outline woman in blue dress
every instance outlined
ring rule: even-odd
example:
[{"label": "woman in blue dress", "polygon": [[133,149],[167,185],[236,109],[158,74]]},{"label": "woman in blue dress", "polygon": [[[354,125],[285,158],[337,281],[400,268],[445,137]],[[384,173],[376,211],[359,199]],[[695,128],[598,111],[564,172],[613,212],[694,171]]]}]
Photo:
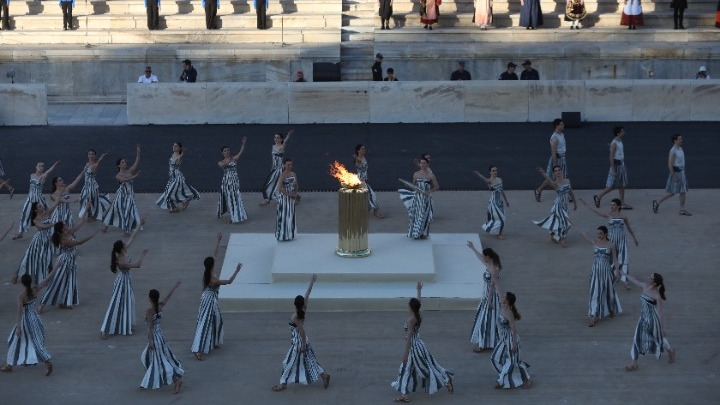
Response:
[{"label": "woman in blue dress", "polygon": [[173,152],[169,160],[169,179],[163,194],[159,198],[156,203],[159,207],[173,213],[184,211],[188,206],[192,200],[199,200],[199,194],[197,190],[186,183],[185,178],[180,168],[184,154],[182,143],[175,142],[172,148]]},{"label": "woman in blue dress", "polygon": [[148,328],[148,343],[141,355],[141,361],[146,371],[140,385],[143,388],[157,389],[165,385],[173,385],[173,394],[180,393],[184,371],[180,362],[170,349],[160,325],[162,317],[162,311],[173,294],[182,282],[178,281],[163,300],[159,300],[159,290],[152,289],[149,293],[150,307],[146,310],[145,318]]},{"label": "woman in blue dress", "polygon": [[561,166],[553,166],[553,178],[550,178],[548,174],[541,168],[535,169],[544,176],[548,185],[556,190],[556,197],[549,216],[539,221],[533,221],[536,225],[549,231],[551,242],[560,244],[561,246],[566,247],[566,239],[571,226],[568,213],[569,197],[573,200],[573,209],[577,210],[577,204],[571,187],[570,180],[563,177]]},{"label": "woman in blue dress", "polygon": [[432,212],[430,194],[438,190],[439,186],[438,182],[434,174],[429,169],[429,162],[424,157],[419,160],[420,170],[416,171],[413,176],[413,180],[414,190],[399,189],[400,197],[408,210],[410,222],[407,236],[414,239],[426,239],[429,235],[429,228]]},{"label": "woman in blue dress", "polygon": [[278,199],[277,183],[283,168],[283,160],[286,148],[291,137],[294,133],[294,130],[289,130],[287,134],[277,133],[274,136],[274,143],[271,150],[272,163],[271,170],[266,179],[262,188],[263,200],[260,205],[265,206],[269,204],[271,200]]},{"label": "woman in blue dress", "polygon": [[468,240],[467,245],[473,252],[485,265],[485,270],[483,276],[486,288],[484,297],[482,297],[476,313],[475,319],[471,331],[470,340],[475,346],[473,352],[480,353],[486,350],[493,349],[499,340],[497,324],[497,317],[500,307],[500,302],[499,293],[500,289],[499,282],[500,272],[502,268],[501,262],[499,256],[494,250],[489,248],[483,249],[482,254],[477,250],[472,242]]},{"label": "woman in blue dress", "polygon": [[217,217],[219,218],[226,213],[230,213],[230,223],[235,224],[247,220],[247,216],[240,191],[240,184],[237,169],[237,163],[244,151],[247,137],[243,137],[241,149],[236,155],[232,155],[229,147],[225,146],[221,148],[223,159],[218,162],[218,166],[223,170],[223,174],[220,191],[220,195],[217,210]]},{"label": "woman in blue dress", "polygon": [[107,194],[100,195],[99,186],[96,179],[96,175],[99,165],[107,155],[107,153],[102,154],[98,159],[95,149],[90,149],[87,153],[88,161],[85,166],[84,173],[84,183],[80,195],[80,209],[77,217],[83,217],[86,210],[90,210],[88,217],[88,222],[93,222],[96,220],[101,220],[111,203],[107,197]]},{"label": "woman in blue dress", "polygon": [[293,161],[289,158],[285,158],[283,164],[283,171],[278,179],[278,184],[277,188],[280,194],[277,201],[276,222],[276,229],[275,236],[278,241],[289,241],[294,239],[296,235],[296,223],[295,206],[300,202],[299,185],[296,173],[293,170]]},{"label": "woman in blue dress", "polygon": [[365,156],[366,152],[365,146],[359,143],[355,148],[354,159],[358,177],[366,186],[368,194],[368,208],[373,211],[373,215],[377,218],[384,218],[384,214],[380,210],[379,206],[377,202],[377,197],[371,186],[367,183],[368,179],[368,163]]},{"label": "woman in blue dress", "polygon": [[580,231],[583,238],[593,246],[594,259],[591,272],[589,286],[589,306],[588,315],[590,319],[588,327],[594,327],[598,321],[605,317],[612,318],[623,311],[614,286],[615,281],[619,278],[619,272],[615,247],[613,243],[608,239],[608,229],[604,226],[599,226],[597,230],[595,239],[591,239],[582,231]]},{"label": "woman in blue dress", "polygon": [[33,237],[18,267],[16,275],[10,280],[13,284],[17,283],[19,277],[25,274],[29,274],[32,278],[34,284],[38,284],[46,278],[48,272],[52,266],[53,250],[51,240],[51,236],[54,223],[51,217],[53,212],[58,207],[58,202],[46,210],[44,206],[41,202],[34,202],[31,207],[31,220],[33,224],[37,229],[37,233]]},{"label": "woman in blue dress", "polygon": [[506,216],[505,213],[505,208],[510,206],[509,202],[503,188],[503,183],[501,178],[497,177],[498,171],[498,167],[493,165],[489,167],[490,178],[485,177],[477,171],[472,172],[487,184],[492,194],[488,203],[487,214],[487,219],[486,223],[482,225],[483,230],[490,235],[494,235],[499,239],[504,239],[502,233],[504,229]]},{"label": "woman in blue dress", "polygon": [[138,227],[142,228],[140,215],[138,211],[135,199],[133,184],[134,179],[138,177],[140,171],[138,170],[141,152],[140,145],[136,145],[136,157],[133,165],[128,167],[125,159],[121,158],[117,160],[117,164],[118,172],[115,177],[120,184],[111,207],[105,214],[103,220],[105,224],[103,231],[104,233],[110,225],[115,226],[123,230],[126,236],[130,236],[131,232]]},{"label": "woman in blue dress", "polygon": [[70,203],[78,202],[78,199],[73,200],[70,194],[73,189],[78,185],[84,174],[84,168],[72,183],[68,184],[65,183],[62,177],[57,176],[52,179],[51,192],[50,197],[51,201],[59,203],[52,216],[52,220],[55,222],[64,222],[71,227],[74,225],[73,215],[70,208]]},{"label": "woman in blue dress", "polygon": [[45,162],[38,162],[36,165],[36,171],[30,175],[30,184],[27,198],[24,204],[19,226],[18,232],[12,239],[18,239],[23,238],[24,234],[31,225],[32,225],[30,217],[31,209],[33,203],[37,202],[42,204],[44,208],[48,207],[45,199],[42,193],[42,187],[48,175],[56,168],[60,161],[57,161],[45,172]]},{"label": "woman in blue dress", "polygon": [[529,365],[520,359],[520,340],[517,332],[516,323],[522,318],[515,306],[516,297],[512,292],[508,292],[501,298],[501,305],[497,321],[500,337],[499,343],[496,345],[491,357],[491,361],[494,367],[499,374],[495,384],[495,389],[512,388],[520,387],[526,389],[532,387],[532,380],[528,371]]}]

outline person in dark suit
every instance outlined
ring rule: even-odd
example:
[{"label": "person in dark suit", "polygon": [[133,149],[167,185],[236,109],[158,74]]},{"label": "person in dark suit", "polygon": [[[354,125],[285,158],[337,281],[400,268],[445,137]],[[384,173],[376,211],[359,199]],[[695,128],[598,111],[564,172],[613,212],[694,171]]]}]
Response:
[{"label": "person in dark suit", "polygon": [[373,81],[383,81],[382,66],[383,56],[381,53],[377,53],[375,58],[375,62],[372,66],[372,69]]},{"label": "person in dark suit", "polygon": [[520,80],[539,80],[539,72],[533,68],[532,67],[532,62],[529,60],[525,60],[522,64],[522,65],[524,69],[521,73],[520,78]]},{"label": "person in dark suit", "polygon": [[159,0],[147,0],[145,1],[147,16],[147,25],[149,30],[155,30],[159,29]]},{"label": "person in dark suit", "polygon": [[193,83],[197,81],[197,71],[192,65],[191,60],[187,59],[183,61],[183,72],[180,77],[180,81],[188,83]]},{"label": "person in dark suit", "polygon": [[219,29],[216,22],[217,10],[220,6],[220,0],[203,0],[202,5],[205,11],[206,29],[212,30],[213,29]]},{"label": "person in dark suit", "polygon": [[500,75],[499,80],[518,80],[518,75],[514,72],[517,65],[510,61],[507,65],[507,70]]}]

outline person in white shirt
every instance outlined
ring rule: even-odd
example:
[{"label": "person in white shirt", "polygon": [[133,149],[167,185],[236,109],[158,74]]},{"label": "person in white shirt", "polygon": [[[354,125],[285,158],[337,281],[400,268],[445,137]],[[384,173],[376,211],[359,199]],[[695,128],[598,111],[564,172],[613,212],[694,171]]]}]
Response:
[{"label": "person in white shirt", "polygon": [[153,83],[158,83],[158,79],[152,72],[151,66],[146,66],[144,75],[142,75],[139,77],[137,82],[140,83],[146,84]]},{"label": "person in white shirt", "polygon": [[696,75],[695,79],[709,80],[710,79],[710,75],[708,74],[706,66],[702,65],[704,66],[700,66],[698,73]]}]

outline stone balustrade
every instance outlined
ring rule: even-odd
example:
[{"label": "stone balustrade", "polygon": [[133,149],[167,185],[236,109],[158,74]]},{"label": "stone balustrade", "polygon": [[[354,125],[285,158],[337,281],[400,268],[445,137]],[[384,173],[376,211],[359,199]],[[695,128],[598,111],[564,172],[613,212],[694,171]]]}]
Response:
[{"label": "stone balustrade", "polygon": [[43,84],[0,84],[0,117],[0,126],[16,126],[47,125],[47,97],[46,86]]}]

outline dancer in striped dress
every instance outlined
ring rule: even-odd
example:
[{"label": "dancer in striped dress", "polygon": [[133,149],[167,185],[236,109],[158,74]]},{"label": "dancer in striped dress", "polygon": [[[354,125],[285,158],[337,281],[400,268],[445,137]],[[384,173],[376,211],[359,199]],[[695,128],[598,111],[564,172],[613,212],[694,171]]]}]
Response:
[{"label": "dancer in striped dress", "polygon": [[41,304],[38,310],[41,314],[45,305],[57,305],[61,308],[66,309],[72,309],[72,306],[79,304],[77,285],[76,248],[89,240],[99,232],[98,230],[82,239],[75,240],[74,235],[77,231],[84,223],[87,217],[83,217],[73,229],[62,222],[59,222],[54,225],[54,230],[51,239],[53,244],[56,248],[60,248],[60,253],[56,260],[57,271],[41,299]]},{"label": "dancer in striped dress", "polygon": [[277,201],[276,224],[276,229],[275,236],[278,241],[289,241],[294,239],[296,234],[296,228],[295,205],[300,202],[299,190],[299,186],[296,173],[293,170],[293,161],[289,158],[285,158],[283,162],[283,171],[278,180],[278,189],[280,195]]},{"label": "dancer in striped dress", "polygon": [[321,378],[325,389],[328,388],[330,381],[330,375],[326,373],[317,360],[304,328],[305,317],[310,294],[314,284],[317,279],[317,275],[313,274],[307,290],[305,296],[297,295],[294,301],[295,311],[291,317],[289,324],[291,332],[291,346],[283,362],[283,370],[278,384],[272,387],[272,391],[281,391],[286,389],[289,383],[298,383],[304,385],[310,384]]},{"label": "dancer in striped dress", "polygon": [[96,173],[99,165],[108,153],[101,154],[100,158],[96,158],[96,150],[90,149],[87,154],[88,160],[85,166],[84,175],[84,184],[80,194],[80,209],[77,217],[83,217],[86,210],[91,210],[88,214],[88,222],[93,222],[96,220],[101,220],[111,204],[106,194],[100,195],[99,190],[99,186],[96,180]]},{"label": "dancer in striped dress", "polygon": [[224,332],[223,327],[223,320],[218,301],[218,295],[220,286],[230,284],[234,281],[242,267],[242,263],[238,264],[235,271],[229,279],[225,280],[219,279],[215,271],[215,264],[222,235],[218,233],[217,238],[217,242],[213,256],[206,257],[204,261],[203,290],[200,301],[200,305],[195,333],[191,349],[197,360],[204,361],[204,354],[208,354],[211,350],[219,348],[223,343]]},{"label": "dancer in striped dress", "polygon": [[179,280],[163,300],[159,301],[159,292],[154,289],[150,290],[149,295],[150,307],[146,310],[145,320],[148,325],[148,343],[141,355],[140,359],[146,371],[140,385],[143,388],[157,389],[165,385],[173,385],[173,393],[177,394],[180,390],[184,373],[180,361],[172,352],[166,341],[165,336],[160,326],[162,315],[162,311],[169,300],[181,283]]},{"label": "dancer in striped dress", "polygon": [[355,153],[354,158],[358,177],[365,185],[368,191],[368,207],[373,211],[373,215],[377,218],[384,218],[384,214],[380,210],[377,202],[377,198],[375,193],[367,182],[368,178],[368,164],[365,157],[366,149],[361,143],[355,146]]},{"label": "dancer in striped dress", "polygon": [[409,392],[415,392],[418,386],[424,388],[426,393],[433,394],[439,391],[443,386],[447,388],[449,395],[454,392],[453,380],[454,374],[440,366],[428,350],[419,333],[422,317],[420,313],[422,282],[418,282],[416,288],[418,297],[410,299],[408,306],[410,315],[405,324],[406,340],[404,352],[397,379],[390,386],[402,395],[393,401],[398,402],[410,402]]},{"label": "dancer in striped dress", "polygon": [[641,297],[641,314],[636,329],[631,350],[631,356],[632,362],[625,367],[625,371],[633,371],[638,369],[638,354],[653,354],[659,360],[664,350],[668,352],[668,363],[675,363],[675,352],[671,347],[666,337],[665,326],[663,315],[662,302],[666,299],[663,278],[659,273],[653,273],[646,283],[642,283],[632,276],[628,275],[628,279],[643,290]]},{"label": "dancer in striped dress", "polygon": [[688,190],[688,185],[685,173],[685,160],[684,149],[682,148],[683,138],[680,134],[674,134],[671,138],[673,146],[670,150],[668,158],[668,164],[669,176],[666,185],[666,190],[667,194],[659,200],[652,200],[652,206],[653,212],[657,213],[662,202],[679,193],[679,197],[680,207],[679,214],[685,216],[693,215],[685,209],[686,194]]},{"label": "dancer in striped dress", "polygon": [[45,172],[45,162],[38,162],[36,165],[36,172],[30,175],[30,182],[28,195],[23,207],[18,232],[13,238],[13,240],[23,238],[24,234],[31,225],[30,215],[32,203],[37,202],[41,203],[47,209],[47,204],[42,193],[42,188],[46,178],[56,167],[60,163],[57,161]]},{"label": "dancer in striped dress", "polygon": [[[135,229],[127,241],[117,240],[113,245],[110,267],[111,271],[116,274],[111,299],[100,329],[100,338],[105,339],[110,335],[133,335],[135,327],[135,300],[131,280],[130,269],[140,269],[149,250],[143,250],[140,259],[136,262],[132,262],[128,253],[134,239],[139,229]],[[140,224],[144,223],[143,219]]]},{"label": "dancer in striped dress", "polygon": [[487,184],[492,193],[488,203],[487,214],[487,222],[481,226],[485,232],[491,235],[495,235],[499,239],[504,239],[502,233],[504,228],[506,215],[505,214],[505,206],[509,207],[509,202],[504,192],[503,187],[502,179],[497,176],[498,170],[496,166],[490,166],[489,170],[490,174],[489,178],[484,177],[477,171],[472,172]]},{"label": "dancer in striped dress", "polygon": [[520,320],[521,316],[515,307],[516,297],[512,292],[508,292],[502,297],[501,306],[497,319],[500,337],[499,343],[495,347],[491,357],[491,361],[496,371],[499,373],[495,387],[496,389],[521,387],[525,389],[532,387],[532,381],[528,371],[529,365],[520,359],[520,341],[516,327],[516,321]]},{"label": "dancer in striped dress", "polygon": [[623,311],[613,283],[619,278],[619,271],[616,252],[614,244],[608,240],[608,229],[604,225],[597,228],[596,238],[592,239],[585,234],[582,230],[580,232],[583,238],[593,246],[594,258],[590,277],[589,290],[589,311],[588,313],[590,318],[589,327],[594,327],[598,321],[607,316],[611,318]]},{"label": "dancer in striped dress", "polygon": [[71,184],[66,184],[63,179],[59,176],[54,177],[52,180],[50,200],[54,202],[60,203],[53,213],[52,218],[53,222],[65,222],[68,226],[73,227],[74,224],[73,215],[70,208],[70,203],[77,202],[80,200],[72,200],[70,193],[79,183],[84,174],[84,168]]},{"label": "dancer in striped dress", "polygon": [[240,191],[240,185],[237,170],[237,163],[244,151],[247,137],[242,137],[242,145],[239,152],[235,155],[231,155],[230,148],[226,146],[221,147],[223,158],[217,165],[224,171],[221,184],[220,195],[217,211],[217,217],[219,218],[224,214],[229,212],[230,216],[230,223],[239,223],[246,220],[247,216]]},{"label": "dancer in striped dress", "polygon": [[58,202],[46,210],[41,202],[34,202],[31,207],[31,221],[37,229],[37,233],[33,237],[21,261],[16,274],[12,279],[13,284],[17,283],[18,278],[25,274],[29,274],[32,278],[34,284],[38,284],[46,278],[48,272],[52,265],[53,249],[51,243],[51,234],[54,223],[51,218],[53,211],[58,207]]},{"label": "dancer in striped dress", "polygon": [[57,271],[57,266],[50,273],[48,278],[38,285],[33,284],[30,274],[24,274],[21,279],[24,289],[18,296],[18,321],[8,337],[8,350],[5,363],[0,369],[4,372],[11,372],[14,366],[21,365],[33,365],[44,361],[46,368],[45,376],[50,376],[53,370],[50,354],[45,347],[45,334],[43,325],[35,305],[38,294],[48,283]]},{"label": "dancer in striped dress", "polygon": [[141,223],[141,218],[136,205],[133,187],[133,180],[139,175],[140,171],[138,170],[141,152],[139,143],[136,147],[136,157],[132,166],[128,167],[124,158],[118,159],[116,163],[118,171],[115,177],[120,184],[110,209],[104,215],[103,219],[104,225],[103,232],[107,231],[109,225],[115,226],[124,231],[125,236],[130,236],[131,231],[139,227],[142,229]]},{"label": "dancer in striped dress", "polygon": [[472,327],[470,336],[470,340],[476,347],[472,350],[477,354],[489,349],[493,349],[499,340],[499,336],[497,326],[497,315],[500,308],[499,288],[499,278],[502,267],[499,256],[494,250],[489,248],[483,249],[482,254],[477,250],[472,242],[468,240],[467,245],[473,252],[485,265],[485,270],[483,276],[486,289],[484,297],[482,297],[476,313],[475,320]]},{"label": "dancer in striped dress", "polygon": [[260,205],[265,206],[269,204],[271,200],[275,200],[279,197],[277,189],[278,179],[283,169],[283,159],[286,147],[291,137],[294,133],[294,130],[290,130],[287,134],[277,133],[274,136],[274,143],[271,151],[272,163],[271,170],[266,179],[262,188],[263,200]]},{"label": "dancer in striped dress", "polygon": [[3,188],[7,188],[9,193],[10,199],[12,199],[13,198],[15,189],[11,186],[10,179],[5,180],[4,178],[6,175],[4,168],[2,164],[2,161],[0,161],[0,190]]},{"label": "dancer in striped dress", "polygon": [[[546,171],[550,173],[555,166],[561,167],[563,177],[568,178],[568,169],[566,159],[566,143],[564,133],[564,124],[563,120],[558,118],[553,121],[554,131],[549,140],[551,152]],[[536,189],[534,191],[536,201],[541,202],[541,192],[550,185],[549,180],[545,179],[541,185]]]},{"label": "dancer in striped dress", "polygon": [[[413,178],[413,182],[416,188],[415,190],[408,190],[402,189],[398,190],[400,194],[401,199],[408,210],[410,222],[407,236],[416,239],[426,239],[429,235],[429,228],[431,208],[430,194],[439,189],[439,185],[435,176],[429,169],[428,161],[423,158],[419,159],[420,170],[414,173]],[[412,194],[412,199],[407,198]]]},{"label": "dancer in striped dress", "polygon": [[569,203],[568,200],[569,195],[573,200],[573,209],[576,210],[577,206],[571,186],[570,180],[563,177],[562,170],[559,166],[553,166],[553,172],[554,178],[551,179],[545,171],[541,168],[537,168],[537,171],[543,175],[550,186],[556,190],[557,194],[549,216],[539,221],[532,221],[538,226],[550,231],[550,240],[554,243],[559,243],[562,247],[567,247],[566,240],[568,234],[571,226],[569,219],[568,208]]},{"label": "dancer in striped dress", "polygon": [[176,141],[173,145],[173,153],[169,160],[169,178],[164,192],[159,198],[156,203],[160,208],[168,210],[172,213],[184,211],[192,200],[199,200],[199,194],[197,190],[186,183],[185,178],[180,168],[184,154],[182,143]]},{"label": "dancer in striped dress", "polygon": [[609,163],[610,165],[605,188],[597,195],[593,196],[595,207],[600,208],[602,198],[607,194],[614,189],[618,189],[622,209],[633,209],[630,205],[625,204],[625,188],[628,184],[626,168],[624,162],[624,146],[623,141],[625,134],[623,126],[617,126],[613,128],[614,138],[610,144]]},{"label": "dancer in striped dress", "polygon": [[623,282],[626,289],[631,289],[626,277],[629,271],[629,266],[628,243],[627,232],[631,235],[637,247],[638,241],[630,224],[629,218],[621,213],[622,208],[622,204],[621,200],[616,198],[611,201],[609,213],[605,214],[589,206],[584,200],[580,199],[583,204],[592,210],[595,214],[608,219],[609,235],[609,239],[614,245],[617,255],[618,264],[621,274],[620,280]]}]

